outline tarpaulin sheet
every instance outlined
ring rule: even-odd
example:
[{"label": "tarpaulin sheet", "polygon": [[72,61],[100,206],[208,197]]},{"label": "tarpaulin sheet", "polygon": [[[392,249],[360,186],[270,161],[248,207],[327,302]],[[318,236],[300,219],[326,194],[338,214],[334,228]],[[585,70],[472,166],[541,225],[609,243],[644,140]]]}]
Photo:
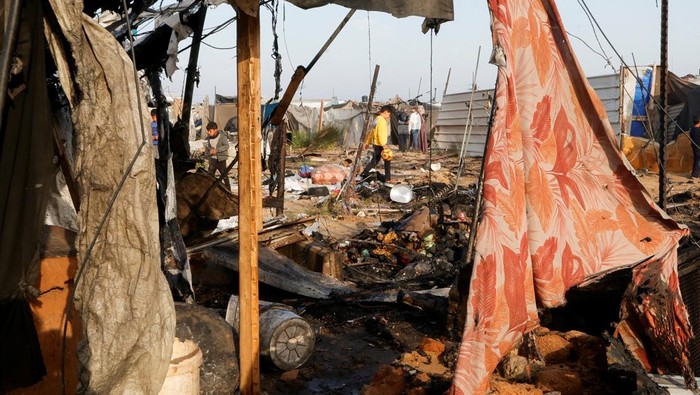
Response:
[{"label": "tarpaulin sheet", "polygon": [[[12,56],[21,64],[10,77],[9,86],[14,96],[7,95],[0,130],[0,393],[33,384],[46,375],[46,371],[28,301],[39,295],[36,285],[40,255],[39,243],[52,176],[54,171],[50,108],[47,89],[43,32],[43,14],[41,2],[23,2],[21,8],[16,45],[11,50]],[[0,10],[0,38],[5,21]]]},{"label": "tarpaulin sheet", "polygon": [[[642,116],[646,117],[647,113],[647,104],[649,101],[653,72],[651,68],[649,68],[644,73],[641,79],[643,85],[640,85],[638,81],[635,87],[635,94],[633,102],[632,116]],[[645,135],[646,133],[644,121],[633,120],[630,129],[630,135],[640,137]]]},{"label": "tarpaulin sheet", "polygon": [[453,0],[349,0],[288,0],[293,4],[299,7],[306,9],[323,6],[329,4],[336,4],[351,8],[372,11],[380,11],[390,13],[396,17],[419,16],[430,18],[437,18],[449,20],[453,20]]},{"label": "tarpaulin sheet", "polygon": [[687,361],[687,342],[691,331],[680,295],[676,265],[678,240],[688,233],[655,205],[619,152],[603,105],[587,82],[574,55],[553,0],[489,0],[495,49],[493,59],[499,66],[496,99],[497,109],[485,157],[484,199],[476,243],[476,251],[467,306],[467,317],[451,392],[457,394],[474,394],[487,392],[490,376],[500,359],[517,344],[524,334],[538,326],[537,308],[559,306],[565,303],[565,290],[606,271],[634,267],[632,281],[626,292],[617,333],[637,358],[648,368],[654,367],[645,356],[644,347],[652,347],[671,359],[687,378],[691,373]]},{"label": "tarpaulin sheet", "polygon": [[50,0],[46,28],[49,47],[57,67],[61,85],[69,101],[76,135],[75,172],[81,194],[81,207],[78,216],[79,233],[76,243],[80,268],[76,279],[75,306],[81,316],[83,329],[79,347],[81,393],[136,393],[158,394],[168,370],[175,329],[175,314],[171,293],[161,270],[158,213],[156,202],[156,180],[148,119],[149,113],[131,62],[123,48],[111,34],[82,12],[82,2]]}]

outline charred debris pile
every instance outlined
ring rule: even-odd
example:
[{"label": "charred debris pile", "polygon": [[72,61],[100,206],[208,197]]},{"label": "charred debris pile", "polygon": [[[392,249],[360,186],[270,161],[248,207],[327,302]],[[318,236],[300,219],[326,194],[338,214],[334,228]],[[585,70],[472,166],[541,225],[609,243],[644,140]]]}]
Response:
[{"label": "charred debris pile", "polygon": [[[315,277],[301,279],[290,271],[289,278],[269,281],[271,277],[261,272],[261,298],[288,305],[313,326],[318,342],[314,353],[304,365],[287,372],[266,371],[267,389],[270,393],[304,392],[313,380],[330,372],[322,370],[323,361],[333,360],[343,350],[334,350],[333,345],[343,336],[368,344],[371,349],[381,348],[392,350],[395,359],[381,363],[368,357],[359,361],[373,373],[362,378],[362,393],[421,394],[442,393],[449,388],[456,363],[461,327],[457,298],[455,294],[460,273],[469,273],[468,256],[469,232],[475,197],[474,187],[463,189],[445,185],[433,186],[434,194],[428,185],[415,187],[412,202],[405,204],[392,203],[386,195],[375,196],[370,204],[381,198],[393,213],[404,212],[403,217],[381,222],[349,239],[338,240],[314,231],[307,241],[339,255],[341,269],[337,283],[313,284]],[[527,394],[630,393],[641,390],[650,393],[663,393],[613,336],[624,291],[630,279],[630,271],[620,271],[582,287],[574,287],[567,295],[568,304],[562,308],[540,311],[541,327],[526,335],[521,345],[502,359],[491,381],[491,389],[498,394]],[[208,249],[195,256],[193,270],[197,296],[200,304],[216,309],[222,313],[236,279],[228,278],[216,285],[198,283],[197,261],[224,262],[222,251],[213,253]],[[288,239],[281,223],[273,240]],[[312,289],[315,285],[320,289],[305,296],[298,289]],[[282,258],[263,255],[262,260],[273,262]],[[368,211],[367,206],[358,205],[357,209]],[[268,270],[261,262],[261,270]]]}]

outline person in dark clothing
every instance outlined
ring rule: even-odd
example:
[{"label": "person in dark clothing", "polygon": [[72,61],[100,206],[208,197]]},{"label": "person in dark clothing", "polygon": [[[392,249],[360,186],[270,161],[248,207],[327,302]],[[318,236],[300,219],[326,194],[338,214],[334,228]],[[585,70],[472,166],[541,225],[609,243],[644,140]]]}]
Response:
[{"label": "person in dark clothing", "polygon": [[226,170],[226,162],[228,158],[228,151],[229,145],[227,137],[223,133],[219,131],[217,123],[213,122],[209,122],[206,127],[208,136],[206,143],[206,153],[209,157],[208,172],[213,178],[218,170],[223,180],[227,190],[231,190],[230,184]]},{"label": "person in dark clothing", "polygon": [[399,151],[404,152],[408,150],[409,146],[410,137],[410,133],[408,127],[408,123],[409,117],[405,110],[402,110],[398,115],[398,139]]},{"label": "person in dark clothing", "polygon": [[693,167],[691,175],[692,178],[697,178],[700,174],[700,116],[697,115],[693,117],[693,124],[690,129],[690,134],[693,153],[694,158]]}]

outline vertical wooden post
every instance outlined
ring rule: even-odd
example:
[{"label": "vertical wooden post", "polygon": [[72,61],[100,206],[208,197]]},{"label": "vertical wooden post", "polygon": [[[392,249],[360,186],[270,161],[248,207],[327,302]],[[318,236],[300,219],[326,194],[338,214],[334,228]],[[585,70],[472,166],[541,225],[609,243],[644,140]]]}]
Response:
[{"label": "vertical wooden post", "polygon": [[276,209],[276,215],[280,216],[284,214],[284,203],[285,185],[286,163],[287,133],[287,122],[283,122],[278,126],[277,126],[281,142],[279,164],[277,194],[277,198],[279,201],[279,205]]},{"label": "vertical wooden post", "polygon": [[239,142],[239,249],[240,339],[239,347],[240,357],[240,392],[244,395],[260,393],[259,338],[258,275],[258,230],[262,228],[262,197],[260,137],[261,133],[260,70],[260,33],[259,4],[255,1],[256,16],[250,16],[239,10],[237,25],[237,63]]}]

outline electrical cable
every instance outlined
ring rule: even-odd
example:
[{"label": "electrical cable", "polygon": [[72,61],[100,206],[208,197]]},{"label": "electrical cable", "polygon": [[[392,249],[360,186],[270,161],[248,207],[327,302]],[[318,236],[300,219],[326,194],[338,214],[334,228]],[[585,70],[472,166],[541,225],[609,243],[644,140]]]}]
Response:
[{"label": "electrical cable", "polygon": [[598,55],[605,60],[608,65],[610,65],[615,71],[615,69],[610,62],[610,58],[606,58],[606,56],[592,48],[586,41],[574,34],[566,30],[566,34],[579,40],[580,41],[593,52],[593,53]]},{"label": "electrical cable", "polygon": [[[204,35],[203,35],[201,39],[203,44],[203,40],[213,34],[217,33],[221,31],[227,27],[232,23],[237,20],[237,17],[232,17],[226,21],[221,24],[217,26],[211,31]],[[178,54],[183,52],[188,49],[193,45],[191,43],[178,51]]]},{"label": "electrical cable", "polygon": [[[372,78],[372,67],[371,46],[371,28],[370,17],[370,13],[368,10],[367,13],[368,35],[368,56],[369,62],[368,61],[369,78],[371,84]],[[372,107],[371,106],[372,103],[368,103],[368,106]]]},{"label": "electrical cable", "polygon": [[[620,61],[626,68],[632,70],[629,66],[624,60],[601,27],[597,20],[588,7],[585,0],[576,0],[584,7],[585,11],[589,14],[591,19],[599,30],[606,41]],[[662,111],[665,117],[668,117],[676,127],[680,128],[680,125],[676,121],[672,119],[668,113],[665,108],[660,108],[660,104],[657,100],[639,78],[635,75],[638,85],[648,94],[650,99],[654,102],[654,105]],[[691,143],[696,147],[700,148],[697,144],[693,143],[691,138]],[[684,134],[688,132],[683,131]]]},{"label": "electrical cable", "polygon": [[283,38],[285,49],[286,54],[288,59],[290,63],[290,66],[293,70],[294,66],[291,60],[291,56],[290,56],[286,38],[286,2],[284,2],[283,5],[283,22],[282,26],[283,30]]},{"label": "electrical cable", "polygon": [[281,83],[282,66],[281,57],[279,50],[277,28],[277,19],[279,3],[278,0],[272,0],[272,4],[266,4],[266,9],[267,7],[271,14],[271,25],[273,37],[272,53],[271,57],[274,59],[275,63],[274,80],[275,78],[275,93],[273,99],[275,101],[279,99],[279,94],[282,90]]},{"label": "electrical cable", "polygon": [[217,47],[202,41],[201,44],[216,50],[230,50],[238,48],[236,47],[238,46],[224,47]]},{"label": "electrical cable", "polygon": [[[613,70],[615,70],[614,66],[610,63],[610,58],[606,53],[600,42],[600,41],[592,21],[592,14],[586,12],[586,9],[584,9],[584,13],[585,13],[591,26],[595,38],[598,44],[600,49],[604,56],[608,65],[610,65]],[[577,0],[577,1],[582,8],[583,8],[582,1],[584,0]]]},{"label": "electrical cable", "polygon": [[[631,69],[613,45],[605,33],[602,29],[586,4],[584,0],[580,0],[583,4],[583,5],[587,10],[590,14],[593,21],[601,32],[606,41],[611,48],[613,50],[620,61],[626,68]],[[640,79],[637,76],[637,82],[640,86],[649,96],[652,101],[658,106],[659,104],[657,100],[653,96]],[[666,116],[670,116],[665,112],[665,109],[664,111]],[[676,123],[677,128],[681,126]]]}]

